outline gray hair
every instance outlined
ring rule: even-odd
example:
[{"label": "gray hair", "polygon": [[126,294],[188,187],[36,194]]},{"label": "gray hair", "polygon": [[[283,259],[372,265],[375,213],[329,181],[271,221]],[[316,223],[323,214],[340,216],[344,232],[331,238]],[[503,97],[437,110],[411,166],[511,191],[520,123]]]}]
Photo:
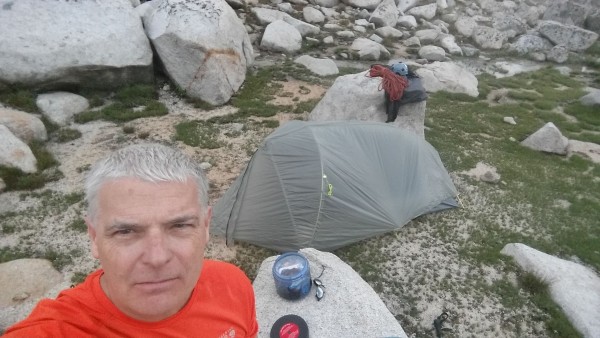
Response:
[{"label": "gray hair", "polygon": [[184,182],[191,178],[197,183],[198,195],[203,212],[208,208],[208,182],[204,173],[197,163],[177,149],[159,144],[140,144],[130,146],[117,150],[95,163],[86,177],[85,186],[85,196],[88,206],[88,217],[95,218],[98,210],[98,194],[102,185],[111,180],[122,178],[135,178],[150,182]]}]

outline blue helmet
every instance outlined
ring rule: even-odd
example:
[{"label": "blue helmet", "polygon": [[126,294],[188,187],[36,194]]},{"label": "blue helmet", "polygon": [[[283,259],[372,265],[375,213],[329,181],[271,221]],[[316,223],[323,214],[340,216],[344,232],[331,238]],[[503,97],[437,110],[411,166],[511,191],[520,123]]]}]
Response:
[{"label": "blue helmet", "polygon": [[408,67],[405,63],[399,62],[400,63],[396,63],[391,66],[391,70],[395,73],[399,75],[406,76],[408,75]]}]

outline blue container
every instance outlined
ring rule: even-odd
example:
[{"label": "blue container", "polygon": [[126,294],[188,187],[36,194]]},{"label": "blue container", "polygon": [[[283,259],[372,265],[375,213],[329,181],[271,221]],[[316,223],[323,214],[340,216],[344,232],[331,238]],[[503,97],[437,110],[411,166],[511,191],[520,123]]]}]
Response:
[{"label": "blue container", "polygon": [[272,271],[275,282],[276,289],[278,294],[285,299],[294,300],[300,299],[304,297],[310,292],[311,286],[311,279],[309,263],[305,257],[299,253],[295,252],[289,252],[279,256],[274,263]]}]

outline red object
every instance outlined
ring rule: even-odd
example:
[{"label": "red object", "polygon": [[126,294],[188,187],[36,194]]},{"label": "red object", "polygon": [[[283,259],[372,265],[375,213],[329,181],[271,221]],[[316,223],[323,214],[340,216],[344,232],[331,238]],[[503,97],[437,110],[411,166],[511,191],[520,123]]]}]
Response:
[{"label": "red object", "polygon": [[116,308],[101,288],[100,280],[103,270],[99,270],[93,273],[82,283],[73,288],[62,291],[56,300],[42,300],[36,307],[27,319],[7,329],[3,338],[22,337],[197,337],[255,337],[258,332],[258,325],[256,320],[254,292],[250,281],[240,269],[231,264],[205,259],[200,277],[186,305],[178,312],[170,317],[157,322],[144,322],[132,319]]},{"label": "red object", "polygon": [[283,316],[276,320],[271,329],[269,337],[272,338],[309,338],[309,330],[306,321],[297,315],[289,314]]},{"label": "red object", "polygon": [[398,75],[391,71],[387,66],[381,65],[372,65],[369,72],[368,76],[373,77],[381,77],[382,79],[379,90],[383,89],[389,94],[390,100],[394,101],[398,101],[402,96],[404,91],[408,86],[408,81],[405,77]]}]

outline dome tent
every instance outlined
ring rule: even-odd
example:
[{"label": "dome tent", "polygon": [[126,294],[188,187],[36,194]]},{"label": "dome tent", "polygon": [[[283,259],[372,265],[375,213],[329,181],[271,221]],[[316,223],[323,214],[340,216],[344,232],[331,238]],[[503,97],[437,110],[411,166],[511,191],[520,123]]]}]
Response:
[{"label": "dome tent", "polygon": [[237,240],[280,251],[291,251],[309,247],[325,251],[329,251],[357,241],[400,228],[412,219],[420,215],[457,206],[455,199],[457,192],[435,149],[427,142],[413,133],[382,123],[358,121],[339,121],[317,122],[290,121],[269,135],[254,154],[244,170],[213,208],[211,232],[226,237],[227,243]]}]

